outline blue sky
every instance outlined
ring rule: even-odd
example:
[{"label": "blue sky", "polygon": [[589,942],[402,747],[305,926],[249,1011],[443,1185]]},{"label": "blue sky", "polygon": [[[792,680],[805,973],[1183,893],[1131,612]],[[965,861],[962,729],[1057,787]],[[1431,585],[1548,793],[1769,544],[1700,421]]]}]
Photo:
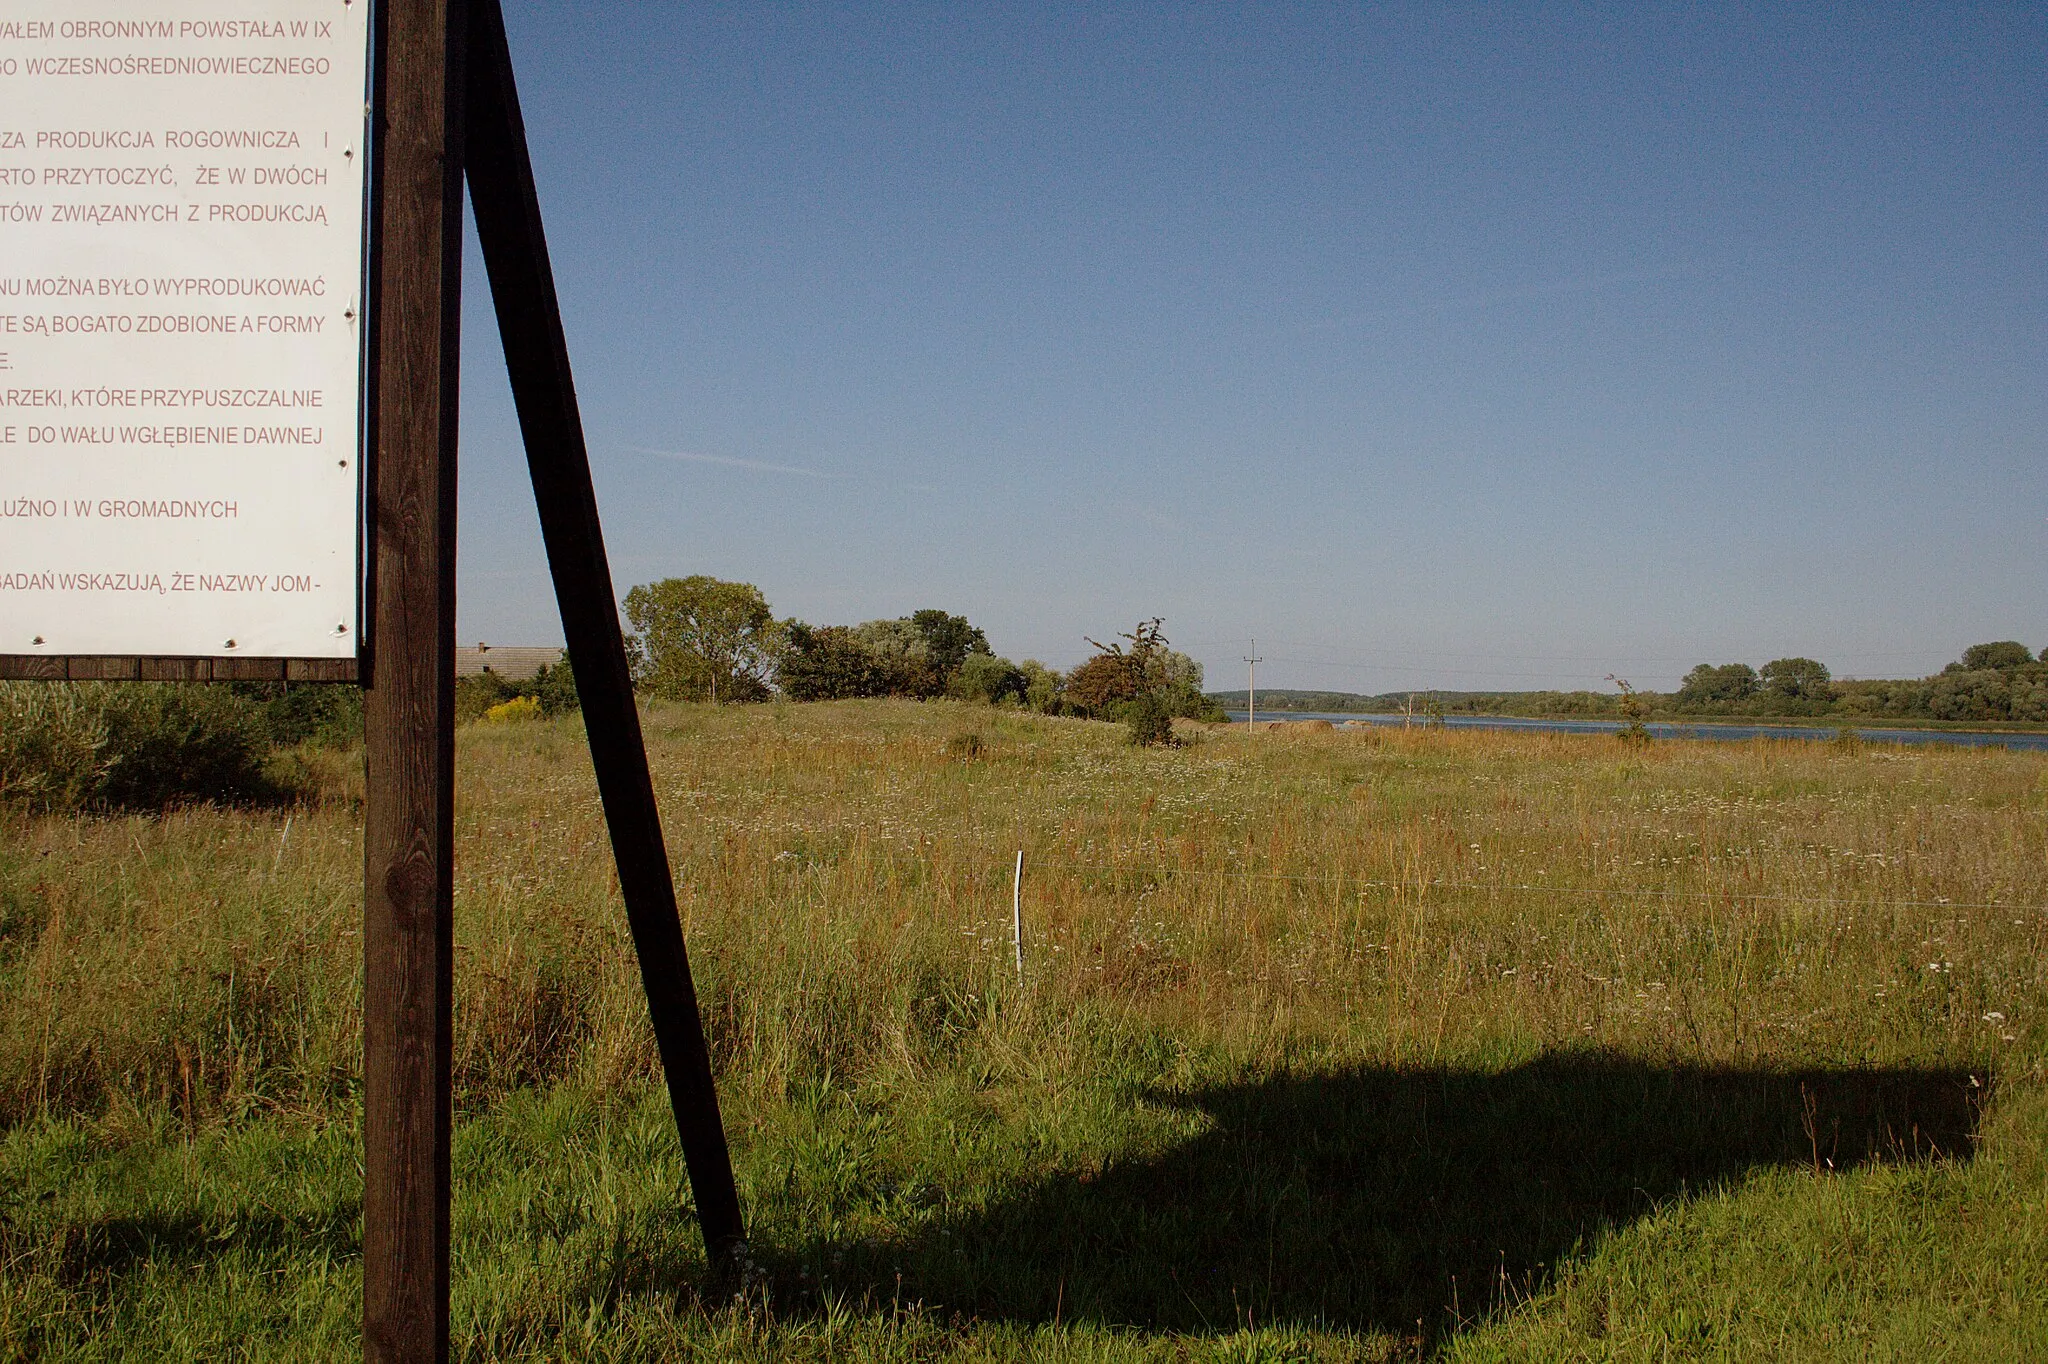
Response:
[{"label": "blue sky", "polygon": [[[1844,676],[1922,675],[1984,638],[2048,645],[2048,12],[2036,7],[578,5],[505,2],[618,588],[693,571],[758,583],[779,613],[832,624],[938,606],[970,616],[1003,654],[1071,665],[1085,642],[1156,614],[1219,686],[1243,685],[1242,655],[1257,636],[1261,685],[1361,690],[1599,686],[1609,672],[1668,687],[1690,664],[1812,654]],[[460,633],[520,644],[560,640],[480,267],[472,251],[466,326]]]}]

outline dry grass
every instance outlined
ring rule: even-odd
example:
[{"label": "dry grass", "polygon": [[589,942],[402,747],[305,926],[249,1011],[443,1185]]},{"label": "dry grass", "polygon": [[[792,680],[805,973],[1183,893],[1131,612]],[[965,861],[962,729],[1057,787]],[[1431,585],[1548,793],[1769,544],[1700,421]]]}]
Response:
[{"label": "dry grass", "polygon": [[[818,1068],[912,1063],[939,1019],[1007,988],[1009,879],[1015,849],[1024,849],[1030,995],[1055,1012],[1089,1000],[1242,1044],[1331,1046],[1387,1062],[1437,1061],[1488,1044],[1529,1052],[1577,1042],[1708,1063],[1993,1063],[2015,1045],[2033,1054],[2048,873],[2048,769],[2037,756],[1990,751],[1667,742],[1640,753],[1588,738],[1445,732],[1219,735],[1182,752],[1130,751],[1106,727],[909,704],[656,711],[649,724],[661,800],[717,1053],[736,1081],[777,1093]],[[336,762],[325,802],[285,814],[189,810],[166,817],[14,822],[0,852],[0,1115],[84,1114],[155,1102],[199,1119],[266,1108],[320,1110],[353,1076],[357,1034],[358,794]],[[457,1064],[467,1102],[573,1074],[600,1086],[647,1074],[652,1063],[592,783],[573,727],[529,724],[464,731],[457,907],[460,959]],[[964,760],[953,738],[972,731],[984,747]]]},{"label": "dry grass", "polygon": [[[1313,1074],[1498,1074],[1540,1059],[1589,1055],[1661,1075],[1788,1074],[1857,1067],[2028,1080],[2043,1054],[2048,762],[2003,750],[1612,740],[1463,731],[1206,732],[1180,751],[1132,750],[1111,727],[948,704],[882,703],[738,708],[655,707],[647,731],[699,984],[759,1233],[788,1267],[957,1215],[944,1175],[891,1169],[939,1190],[915,1207],[770,1185],[825,1093],[853,1094],[863,1122],[909,1093],[925,1096],[890,1122],[934,1123],[962,1085],[988,1120],[1018,1132],[1111,1070],[1152,1091]],[[323,799],[287,813],[196,810],[149,818],[13,819],[0,828],[0,1117],[16,1135],[81,1124],[101,1142],[229,1141],[236,1132],[352,1130],[359,1050],[359,778],[335,758],[320,773]],[[458,1103],[485,1124],[519,1091],[584,1096],[598,1112],[642,1113],[655,1065],[588,764],[573,722],[472,726],[462,733],[456,914]],[[1171,1148],[1202,1126],[1152,1112],[1141,1094],[1078,1137],[1053,1132],[1012,1171],[1017,1181]],[[1011,976],[1008,878],[1016,850],[1025,851],[1026,983]],[[1341,1330],[1384,1329],[1372,1308],[1335,1322]],[[561,1340],[531,1322],[487,1338]],[[1548,1281],[1532,1258],[1519,1293]]]}]

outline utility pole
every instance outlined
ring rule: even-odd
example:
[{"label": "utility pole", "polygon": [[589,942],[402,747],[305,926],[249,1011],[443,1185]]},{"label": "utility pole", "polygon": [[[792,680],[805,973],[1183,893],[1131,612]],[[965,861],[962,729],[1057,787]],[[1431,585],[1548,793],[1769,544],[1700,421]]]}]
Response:
[{"label": "utility pole", "polygon": [[1256,656],[1256,642],[1254,637],[1251,641],[1251,653],[1242,659],[1248,664],[1248,735],[1255,733],[1256,707],[1256,693],[1255,689],[1256,663],[1263,660]]}]

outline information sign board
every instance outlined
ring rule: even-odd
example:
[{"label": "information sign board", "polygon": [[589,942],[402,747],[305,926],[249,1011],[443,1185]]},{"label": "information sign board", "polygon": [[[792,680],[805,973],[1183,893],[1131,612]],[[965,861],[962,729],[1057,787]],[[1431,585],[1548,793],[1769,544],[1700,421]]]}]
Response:
[{"label": "information sign board", "polygon": [[360,631],[360,486],[368,0],[0,0],[0,654],[354,658]]}]

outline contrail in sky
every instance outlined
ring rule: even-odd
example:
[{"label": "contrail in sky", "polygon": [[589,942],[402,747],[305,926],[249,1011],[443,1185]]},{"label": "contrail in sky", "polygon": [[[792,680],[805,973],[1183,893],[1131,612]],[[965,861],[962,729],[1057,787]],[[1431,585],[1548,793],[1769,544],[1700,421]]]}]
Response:
[{"label": "contrail in sky", "polygon": [[1453,297],[1392,305],[1307,323],[1308,330],[1338,328],[1381,319],[1473,310],[1546,298],[1597,292],[1610,288],[1672,280],[1706,272],[1717,267],[1707,262],[1687,262],[1655,267],[1533,283],[1522,286]]},{"label": "contrail in sky", "polygon": [[[667,460],[736,468],[765,473],[798,476],[831,481],[844,481],[861,478],[856,474],[843,474],[803,467],[742,458],[682,451],[661,450],[645,447],[625,447],[635,453]],[[937,485],[920,482],[885,484],[905,491],[931,495],[940,491]]]},{"label": "contrail in sky", "polygon": [[662,450],[642,447],[627,447],[636,453],[667,460],[738,468],[758,472],[826,479],[837,479],[838,475],[813,469],[734,457],[681,451]]}]

